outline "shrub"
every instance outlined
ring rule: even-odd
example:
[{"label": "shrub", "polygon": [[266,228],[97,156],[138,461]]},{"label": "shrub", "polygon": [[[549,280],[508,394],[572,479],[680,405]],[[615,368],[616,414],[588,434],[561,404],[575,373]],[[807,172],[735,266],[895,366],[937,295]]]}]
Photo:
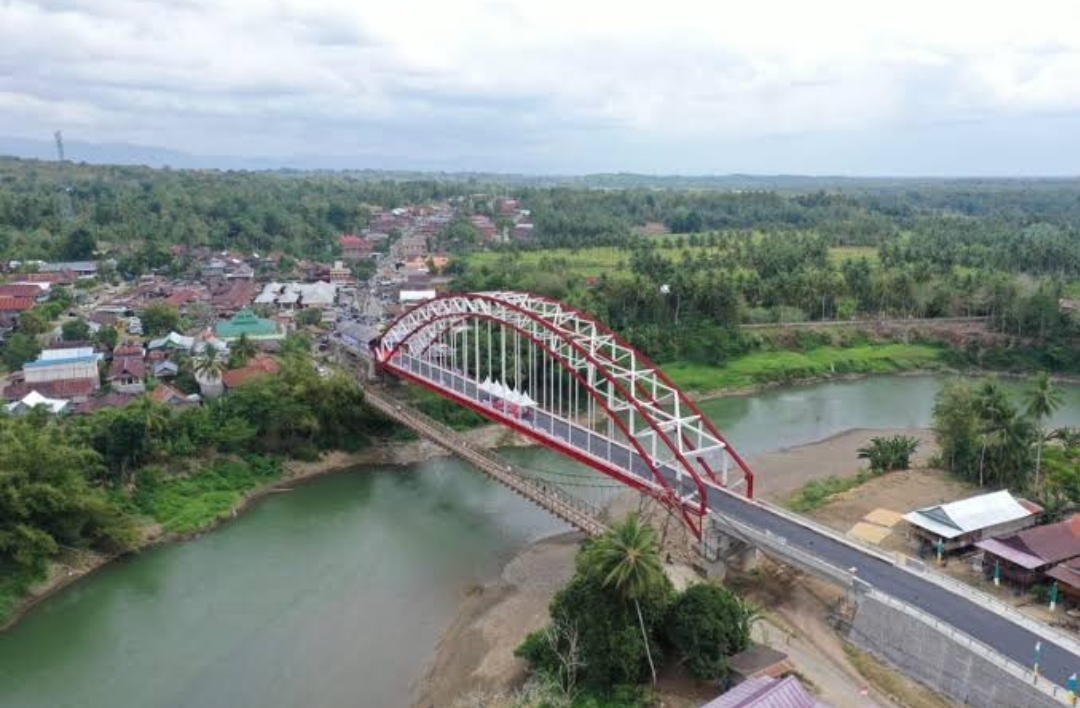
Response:
[{"label": "shrub", "polygon": [[711,583],[700,583],[690,587],[676,599],[669,610],[664,624],[665,636],[693,676],[701,680],[720,678],[727,673],[726,658],[744,650],[749,646],[751,627],[757,616],[756,611],[732,592]]}]

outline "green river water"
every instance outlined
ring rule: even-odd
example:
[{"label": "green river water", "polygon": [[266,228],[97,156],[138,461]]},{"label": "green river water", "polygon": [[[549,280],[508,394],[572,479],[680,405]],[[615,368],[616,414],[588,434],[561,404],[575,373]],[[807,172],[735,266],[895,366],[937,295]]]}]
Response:
[{"label": "green river water", "polygon": [[[0,708],[396,708],[409,705],[411,693],[468,586],[491,580],[510,558],[535,539],[566,529],[546,514],[457,460],[444,458],[404,468],[368,467],[328,476],[269,497],[233,523],[193,541],[154,549],[110,566],[41,603],[12,630],[0,635]],[[928,426],[933,398],[944,379],[927,376],[838,381],[706,402],[702,407],[744,456],[818,440],[850,428]],[[553,472],[584,474],[581,468],[544,449],[506,450],[507,455],[524,465]],[[1080,386],[1065,387],[1066,404],[1052,423],[1080,425]]]}]

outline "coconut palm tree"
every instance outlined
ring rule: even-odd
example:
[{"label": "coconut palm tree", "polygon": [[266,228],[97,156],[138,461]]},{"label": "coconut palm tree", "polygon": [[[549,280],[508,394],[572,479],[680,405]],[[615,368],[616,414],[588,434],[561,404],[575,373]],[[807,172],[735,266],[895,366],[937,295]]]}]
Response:
[{"label": "coconut palm tree", "polygon": [[979,465],[979,485],[984,487],[986,454],[989,448],[997,447],[1003,441],[1003,431],[1015,413],[1005,393],[995,381],[987,381],[978,388],[974,404],[978,420],[978,438],[981,446]]},{"label": "coconut palm tree", "polygon": [[192,363],[192,369],[203,396],[208,398],[222,395],[222,375],[228,367],[228,363],[221,351],[215,346],[207,344],[200,355],[193,358]]},{"label": "coconut palm tree", "polygon": [[248,338],[246,334],[242,334],[231,348],[231,353],[235,367],[241,367],[245,365],[256,355],[257,351],[256,345]]},{"label": "coconut palm tree", "polygon": [[644,623],[639,600],[662,585],[665,577],[660,557],[658,538],[654,528],[640,523],[637,514],[630,514],[626,519],[594,542],[588,552],[589,566],[593,571],[598,573],[604,585],[613,588],[622,600],[634,602],[653,682],[656,683],[656,671],[651,654],[649,639]]},{"label": "coconut palm tree", "polygon": [[1047,372],[1041,372],[1035,379],[1033,387],[1028,393],[1027,398],[1026,414],[1034,421],[1037,431],[1037,445],[1034,487],[1038,490],[1040,483],[1040,470],[1043,444],[1047,436],[1044,426],[1044,420],[1053,414],[1062,404],[1062,397]]}]

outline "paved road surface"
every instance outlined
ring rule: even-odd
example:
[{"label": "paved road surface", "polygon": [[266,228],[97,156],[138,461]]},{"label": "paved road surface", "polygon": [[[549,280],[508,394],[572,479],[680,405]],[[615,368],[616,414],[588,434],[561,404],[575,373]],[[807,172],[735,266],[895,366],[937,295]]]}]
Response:
[{"label": "paved road surface", "polygon": [[[875,588],[932,615],[1023,665],[1031,667],[1036,642],[1042,640],[1041,673],[1059,685],[1065,685],[1068,676],[1080,670],[1080,657],[1063,647],[1039,636],[990,609],[876,557],[809,528],[802,526],[744,499],[716,489],[708,489],[707,506],[715,513],[785,538],[788,543],[842,570],[856,568],[858,577]],[[534,428],[610,462],[652,483],[652,474],[648,466],[635,450],[582,427],[538,410],[535,414]],[[399,356],[402,366],[420,376],[439,383],[474,401],[481,402],[479,388],[470,380],[409,356]],[[663,471],[670,485],[676,487],[675,471],[667,467]]]}]

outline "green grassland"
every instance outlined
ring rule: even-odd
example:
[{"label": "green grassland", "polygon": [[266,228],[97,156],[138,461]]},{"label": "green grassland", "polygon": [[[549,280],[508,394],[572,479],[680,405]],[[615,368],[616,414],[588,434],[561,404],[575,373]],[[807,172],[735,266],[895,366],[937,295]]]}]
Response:
[{"label": "green grassland", "polygon": [[[577,249],[559,248],[513,253],[494,251],[475,252],[466,256],[470,269],[488,268],[497,269],[507,264],[550,271],[568,272],[582,277],[606,275],[611,278],[629,275],[631,254],[629,250],[613,246],[602,246]],[[830,257],[837,265],[847,260],[865,257],[872,262],[876,262],[878,258],[876,249],[872,247],[835,247],[830,249]],[[672,260],[680,260],[684,251],[690,252],[692,258],[714,251],[706,246],[684,246],[658,249],[658,253]],[[671,240],[682,235],[667,235],[656,239]]]},{"label": "green grassland", "polygon": [[849,374],[892,373],[904,371],[940,368],[944,366],[945,350],[940,347],[922,344],[887,343],[883,344],[869,343],[849,347],[823,346],[804,351],[759,351],[735,358],[720,367],[683,362],[672,362],[662,367],[678,386],[688,391],[707,392],[756,386],[810,378]]},{"label": "green grassland", "polygon": [[141,512],[153,518],[165,531],[180,534],[188,534],[201,530],[229,517],[236,506],[250,493],[281,478],[282,471],[280,459],[253,457],[243,460],[218,459],[208,468],[190,476],[172,476],[152,467],[139,471],[139,489],[133,501]]},{"label": "green grassland", "polygon": [[841,246],[829,248],[829,256],[831,261],[838,265],[847,260],[855,260],[860,258],[864,258],[874,265],[879,261],[878,251],[875,247],[867,246]]}]

